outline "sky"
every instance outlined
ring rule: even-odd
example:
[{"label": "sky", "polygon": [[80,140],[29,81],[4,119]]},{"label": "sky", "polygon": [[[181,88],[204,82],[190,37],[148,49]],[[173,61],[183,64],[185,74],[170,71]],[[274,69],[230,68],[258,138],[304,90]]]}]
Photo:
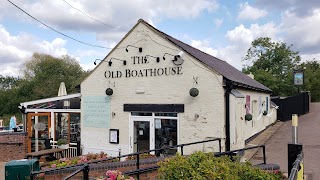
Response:
[{"label": "sky", "polygon": [[292,50],[299,51],[303,61],[316,59],[320,61],[320,0],[302,1],[298,0],[188,0],[68,0],[0,0],[0,75],[7,76],[22,77],[21,69],[23,65],[35,52],[48,54],[58,57],[68,55],[76,59],[85,70],[93,69],[95,60],[104,58],[110,51],[137,22],[139,19],[143,19],[160,30],[190,45],[225,61],[240,70],[244,64],[242,60],[253,40],[259,37],[269,37],[274,41],[280,41],[292,46]]}]

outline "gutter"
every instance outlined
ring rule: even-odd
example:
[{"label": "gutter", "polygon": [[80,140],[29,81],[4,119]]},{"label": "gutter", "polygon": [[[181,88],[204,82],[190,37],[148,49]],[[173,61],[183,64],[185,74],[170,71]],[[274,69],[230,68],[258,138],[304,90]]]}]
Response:
[{"label": "gutter", "polygon": [[225,94],[225,115],[226,119],[225,123],[226,123],[225,129],[226,137],[225,148],[226,146],[225,151],[230,151],[230,119],[230,92],[234,89],[234,85],[233,85],[232,81],[228,80],[226,80],[226,84],[225,89],[226,89]]}]

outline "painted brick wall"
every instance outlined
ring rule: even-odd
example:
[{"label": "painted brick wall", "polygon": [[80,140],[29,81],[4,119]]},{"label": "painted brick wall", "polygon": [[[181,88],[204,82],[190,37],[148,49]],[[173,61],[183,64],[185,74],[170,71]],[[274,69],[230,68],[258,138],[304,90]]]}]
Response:
[{"label": "painted brick wall", "polygon": [[23,132],[12,132],[8,133],[0,133],[0,161],[9,161],[13,160],[24,159],[26,155],[27,151],[27,133]]}]

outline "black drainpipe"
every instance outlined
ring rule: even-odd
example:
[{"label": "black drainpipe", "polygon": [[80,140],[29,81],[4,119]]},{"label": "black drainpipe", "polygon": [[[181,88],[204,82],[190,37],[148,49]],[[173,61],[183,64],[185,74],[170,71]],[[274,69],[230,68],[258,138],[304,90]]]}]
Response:
[{"label": "black drainpipe", "polygon": [[230,151],[230,93],[232,90],[233,89],[233,85],[231,81],[229,80],[227,80],[226,83],[225,99],[226,119],[226,138],[225,147],[226,147],[225,151]]}]

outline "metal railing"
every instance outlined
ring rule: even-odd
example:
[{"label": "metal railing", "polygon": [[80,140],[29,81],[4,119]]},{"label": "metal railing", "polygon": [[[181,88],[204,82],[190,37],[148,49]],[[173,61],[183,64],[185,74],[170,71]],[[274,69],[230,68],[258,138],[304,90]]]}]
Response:
[{"label": "metal railing", "polygon": [[259,148],[262,148],[263,154],[263,164],[266,164],[266,154],[265,145],[261,145],[257,146],[254,146],[246,148],[238,149],[230,151],[223,152],[217,153],[215,153],[216,156],[220,156],[225,155],[233,156],[234,154],[234,153],[238,152],[242,152],[248,150]]},{"label": "metal railing", "polygon": [[[34,179],[36,175],[48,172],[52,172],[60,170],[73,169],[77,169],[74,173],[70,174],[73,176],[77,174],[82,171],[88,171],[89,173],[89,168],[84,169],[83,167],[87,165],[105,162],[109,162],[112,160],[119,159],[131,156],[135,156],[136,164],[136,170],[131,172],[137,176],[138,180],[140,175],[140,174],[147,171],[154,170],[158,168],[158,166],[156,166],[149,168],[140,169],[140,154],[145,154],[147,153],[160,151],[168,149],[176,148],[180,148],[180,152],[182,156],[184,152],[184,150],[183,152],[185,146],[187,146],[204,143],[218,141],[219,145],[219,153],[221,153],[221,138],[216,138],[208,140],[207,140],[190,143],[188,143],[172,146],[168,146],[161,148],[133,153],[128,154],[115,157],[112,157],[101,160],[97,160],[85,163],[86,164],[79,164],[60,168],[56,169],[43,170],[39,171],[32,171],[30,175],[30,179]],[[84,176],[84,180],[88,180],[86,176]],[[67,178],[69,177],[70,179],[69,175]]]},{"label": "metal railing", "polygon": [[77,174],[81,172],[83,172],[83,179],[85,180],[89,180],[89,173],[90,169],[89,164],[88,166],[87,164],[83,166],[68,176],[63,179],[63,180],[67,180],[71,178]]},{"label": "metal railing", "polygon": [[[292,168],[290,173],[289,180],[298,180],[303,179],[303,157],[303,153],[300,153],[297,157],[294,163],[293,164],[293,168]],[[302,177],[298,175],[301,175],[298,173],[301,173],[302,175]]]}]

